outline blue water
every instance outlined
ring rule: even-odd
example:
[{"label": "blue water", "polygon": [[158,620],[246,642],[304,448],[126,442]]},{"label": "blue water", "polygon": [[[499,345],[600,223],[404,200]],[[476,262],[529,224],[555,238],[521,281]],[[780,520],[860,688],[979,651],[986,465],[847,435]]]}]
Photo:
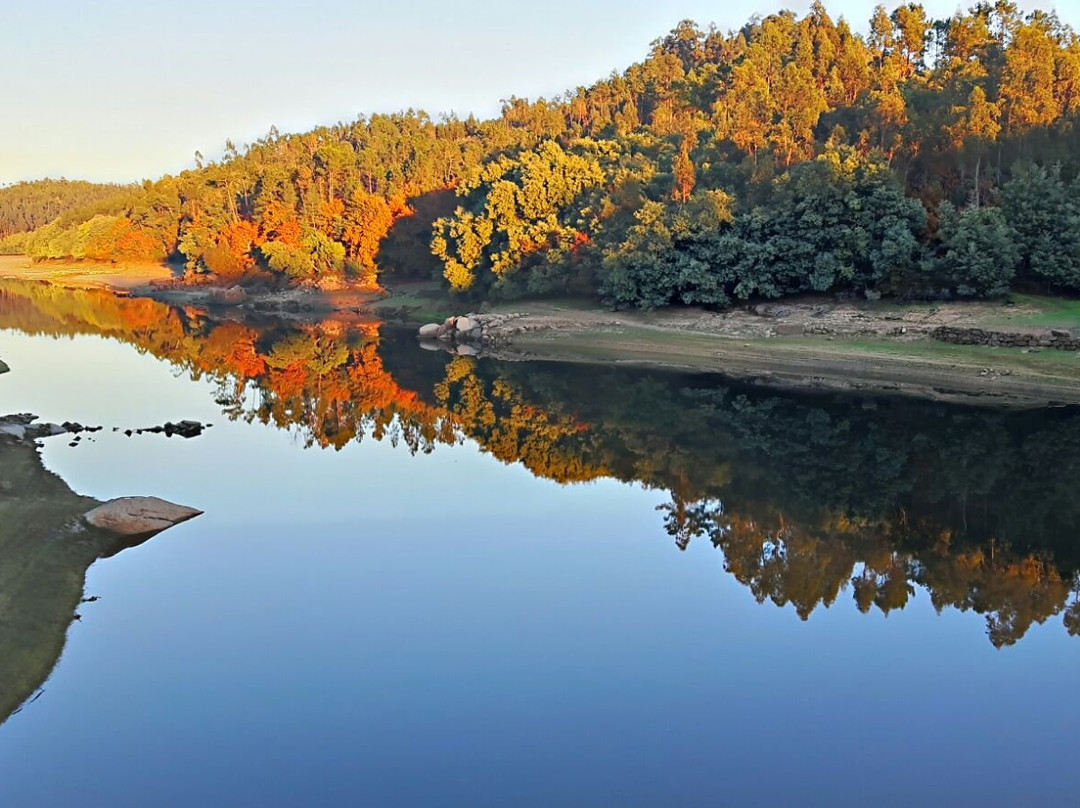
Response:
[{"label": "blue water", "polygon": [[[368,439],[337,452],[305,448],[296,434],[223,418],[209,382],[196,382],[127,345],[92,337],[56,340],[0,330],[0,353],[13,371],[0,378],[0,413],[23,411],[108,427],[76,448],[56,438],[43,449],[44,462],[77,492],[99,498],[149,493],[205,510],[205,515],[90,568],[86,592],[102,599],[84,607],[43,696],[0,727],[0,806],[292,806],[1021,805],[1074,802],[1080,786],[1073,742],[1080,722],[1080,643],[1053,620],[1001,651],[987,642],[982,616],[950,610],[937,614],[922,591],[902,612],[859,614],[847,594],[803,623],[791,609],[761,604],[723,569],[723,556],[703,540],[677,552],[655,509],[668,495],[611,480],[565,487],[496,460],[468,441],[419,455]],[[191,441],[112,433],[108,426],[145,426],[185,418],[214,422],[213,428]]]}]

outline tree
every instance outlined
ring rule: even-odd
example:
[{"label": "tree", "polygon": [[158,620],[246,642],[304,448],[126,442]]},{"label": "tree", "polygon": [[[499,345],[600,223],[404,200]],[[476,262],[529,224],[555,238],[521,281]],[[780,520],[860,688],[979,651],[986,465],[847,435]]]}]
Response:
[{"label": "tree", "polygon": [[992,143],[996,140],[1001,131],[1001,126],[998,119],[1000,112],[997,104],[989,102],[985,90],[977,84],[968,97],[966,106],[953,107],[955,122],[947,129],[956,147],[975,155],[974,188],[973,203],[976,208],[981,207],[981,189],[980,172],[983,160]]},{"label": "tree", "polygon": [[1036,281],[1050,288],[1080,290],[1080,180],[1067,185],[1061,177],[1061,167],[1056,165],[1048,169],[1037,165],[1029,165],[1016,171],[1014,178],[1004,186],[1004,214],[1014,232],[1019,251],[1019,268],[1021,277]]},{"label": "tree", "polygon": [[941,221],[940,230],[941,242],[938,256],[931,260],[930,271],[934,278],[952,289],[961,297],[990,297],[1003,295],[1007,292],[1020,260],[1020,251],[1015,242],[1015,236],[999,208],[971,208],[958,211],[946,202],[940,212]]}]

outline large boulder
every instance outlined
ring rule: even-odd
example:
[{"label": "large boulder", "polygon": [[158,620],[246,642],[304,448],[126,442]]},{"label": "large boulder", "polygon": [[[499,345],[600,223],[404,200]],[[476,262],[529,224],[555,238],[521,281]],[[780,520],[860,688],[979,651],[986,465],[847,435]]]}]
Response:
[{"label": "large boulder", "polygon": [[456,330],[460,333],[465,333],[474,329],[477,324],[474,320],[467,316],[460,316],[456,318],[455,326],[456,324]]},{"label": "large boulder", "polygon": [[95,527],[122,536],[143,536],[155,534],[168,528],[201,515],[202,511],[168,502],[159,498],[138,496],[114,499],[84,514],[85,521]]},{"label": "large boulder", "polygon": [[418,334],[419,338],[424,339],[434,339],[438,334],[441,325],[434,323],[429,323],[420,327]]}]

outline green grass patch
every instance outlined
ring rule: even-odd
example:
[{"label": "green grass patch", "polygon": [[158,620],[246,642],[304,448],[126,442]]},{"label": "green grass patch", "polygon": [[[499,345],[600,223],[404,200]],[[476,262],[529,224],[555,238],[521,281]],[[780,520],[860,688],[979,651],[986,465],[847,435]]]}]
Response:
[{"label": "green grass patch", "polygon": [[1015,294],[1010,297],[1014,306],[1002,305],[1000,311],[986,318],[986,324],[999,327],[1080,329],[1080,299],[1075,299],[1023,294]]}]

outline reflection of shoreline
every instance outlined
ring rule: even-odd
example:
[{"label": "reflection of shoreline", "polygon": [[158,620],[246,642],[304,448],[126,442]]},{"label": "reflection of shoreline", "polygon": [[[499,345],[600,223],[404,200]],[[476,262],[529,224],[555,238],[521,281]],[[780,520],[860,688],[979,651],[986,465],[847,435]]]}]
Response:
[{"label": "reflection of shoreline", "polygon": [[204,311],[94,293],[61,292],[46,286],[8,290],[0,283],[0,324],[42,334],[98,333],[127,342],[199,377],[217,381],[216,400],[227,416],[298,432],[305,445],[339,449],[369,437],[423,452],[468,439],[503,463],[520,463],[537,476],[568,484],[606,477],[671,492],[665,526],[682,547],[695,536],[705,536],[724,552],[726,568],[759,599],[792,606],[803,617],[850,589],[860,610],[901,608],[920,586],[939,608],[971,609],[986,616],[992,641],[1002,645],[1017,641],[1031,625],[1063,613],[1070,632],[1080,621],[1080,607],[1071,606],[1080,558],[1075,526],[1080,523],[1080,413],[1070,409],[1014,411],[967,407],[903,397],[818,392],[809,396],[732,382],[720,376],[574,364],[503,362],[419,351],[413,332],[357,323],[218,320]]},{"label": "reflection of shoreline", "polygon": [[[4,437],[0,439],[0,725],[30,698],[36,698],[63,653],[68,627],[76,620],[88,568],[98,559],[107,558],[142,543],[169,525],[144,518],[146,531],[134,536],[90,526],[82,517],[102,503],[73,493],[60,477],[44,468],[35,444]],[[127,527],[140,525],[129,521]]]},{"label": "reflection of shoreline", "polygon": [[[485,334],[489,355],[504,359],[637,366],[723,374],[727,377],[782,389],[877,392],[992,407],[1035,407],[1080,403],[1080,378],[1071,352],[1048,350],[1037,355],[1020,349],[946,344],[929,338],[934,323],[985,328],[1002,316],[999,305],[983,302],[954,303],[946,316],[913,309],[901,328],[897,316],[823,299],[804,305],[794,302],[778,308],[794,310],[800,317],[781,320],[734,309],[719,314],[674,308],[660,313],[618,312],[538,301],[519,301],[497,316]],[[87,262],[28,264],[24,256],[0,256],[0,288],[48,284],[68,292],[133,293],[146,302],[184,308],[225,306],[218,311],[233,319],[266,315],[311,323],[327,317],[342,321],[371,323],[378,317],[414,324],[417,317],[453,308],[455,302],[418,284],[389,293],[361,287],[326,290],[311,288],[253,291],[167,282],[171,273],[167,265],[139,265],[116,272],[115,267]],[[814,311],[811,321],[803,321],[809,308]],[[850,316],[857,309],[857,329]]]}]

